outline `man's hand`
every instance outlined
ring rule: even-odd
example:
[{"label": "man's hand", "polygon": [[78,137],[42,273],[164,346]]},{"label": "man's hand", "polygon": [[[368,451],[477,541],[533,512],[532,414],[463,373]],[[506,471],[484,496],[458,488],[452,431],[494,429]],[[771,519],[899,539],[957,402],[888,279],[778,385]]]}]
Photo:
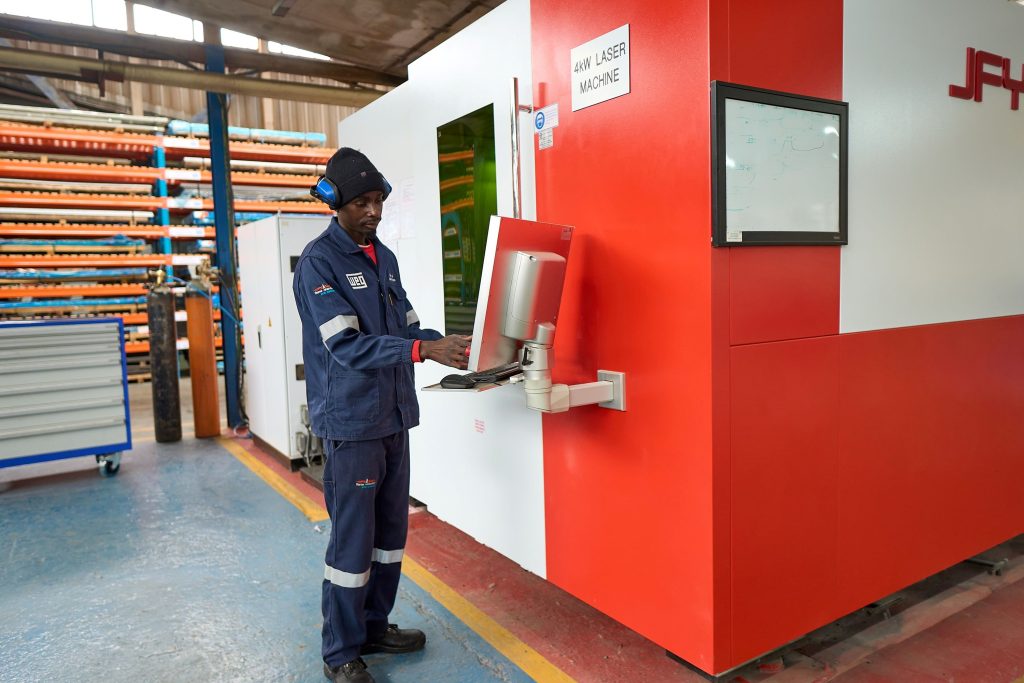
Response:
[{"label": "man's hand", "polygon": [[449,335],[438,341],[420,341],[420,355],[425,359],[429,359],[444,365],[460,369],[466,369],[468,364],[468,349],[472,336],[454,335]]}]

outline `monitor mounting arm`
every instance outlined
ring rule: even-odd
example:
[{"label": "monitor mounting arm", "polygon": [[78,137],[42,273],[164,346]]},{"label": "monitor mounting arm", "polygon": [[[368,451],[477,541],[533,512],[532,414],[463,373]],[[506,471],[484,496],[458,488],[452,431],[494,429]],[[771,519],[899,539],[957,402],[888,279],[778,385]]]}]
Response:
[{"label": "monitor mounting arm", "polygon": [[540,326],[536,338],[524,344],[522,361],[523,375],[521,380],[524,384],[528,408],[547,413],[565,412],[572,407],[595,404],[601,407],[625,411],[625,373],[598,370],[598,381],[589,383],[569,385],[552,383],[548,355],[551,348],[550,342],[555,328],[548,323]]}]

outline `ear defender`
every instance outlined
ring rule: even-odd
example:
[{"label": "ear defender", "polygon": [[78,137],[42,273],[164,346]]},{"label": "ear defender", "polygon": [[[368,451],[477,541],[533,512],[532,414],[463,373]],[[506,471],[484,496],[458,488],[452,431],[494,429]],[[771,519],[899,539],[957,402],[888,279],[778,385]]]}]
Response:
[{"label": "ear defender", "polygon": [[318,179],[315,185],[310,188],[310,195],[324,203],[333,210],[337,210],[340,194],[336,185],[329,179],[325,176],[321,175]]},{"label": "ear defender", "polygon": [[[314,186],[310,187],[309,194],[327,205],[333,210],[337,210],[341,206],[339,205],[341,194],[334,182],[329,179],[325,176],[321,175]],[[383,176],[378,174],[384,186],[383,197],[385,200],[391,193],[393,188]]]}]

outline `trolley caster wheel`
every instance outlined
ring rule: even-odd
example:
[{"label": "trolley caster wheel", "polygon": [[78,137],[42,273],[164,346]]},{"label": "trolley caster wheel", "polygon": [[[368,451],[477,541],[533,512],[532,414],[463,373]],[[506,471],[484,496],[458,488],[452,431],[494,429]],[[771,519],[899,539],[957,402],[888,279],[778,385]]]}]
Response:
[{"label": "trolley caster wheel", "polygon": [[106,477],[114,476],[119,471],[121,459],[121,452],[100,456],[96,456],[100,474]]}]

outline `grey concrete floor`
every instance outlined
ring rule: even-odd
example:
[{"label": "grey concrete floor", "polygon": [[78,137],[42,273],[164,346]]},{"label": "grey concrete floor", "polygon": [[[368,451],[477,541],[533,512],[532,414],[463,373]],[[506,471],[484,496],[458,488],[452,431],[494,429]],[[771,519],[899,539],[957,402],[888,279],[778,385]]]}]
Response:
[{"label": "grey concrete floor", "polygon": [[[320,600],[324,553],[330,522],[312,522],[214,439],[194,439],[191,433],[191,403],[187,386],[182,386],[183,440],[164,444],[154,442],[149,384],[131,386],[133,446],[115,477],[101,477],[91,456],[0,470],[5,479],[0,492],[0,681],[204,682],[209,681],[322,681]],[[529,677],[412,581],[403,576],[393,619],[405,627],[420,628],[429,634],[426,650],[405,655],[371,655],[366,660],[378,681],[415,681],[527,683]]]}]

